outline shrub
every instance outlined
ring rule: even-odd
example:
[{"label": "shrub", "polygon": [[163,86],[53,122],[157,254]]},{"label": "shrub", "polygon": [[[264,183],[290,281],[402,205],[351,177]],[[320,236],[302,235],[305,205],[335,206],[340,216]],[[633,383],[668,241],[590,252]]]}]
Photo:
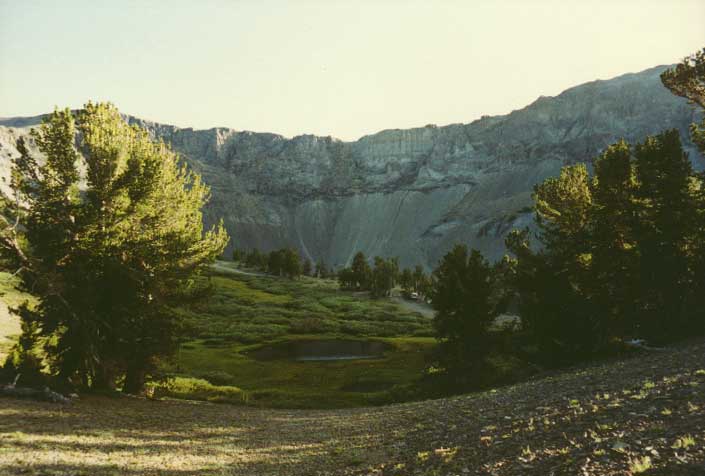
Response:
[{"label": "shrub", "polygon": [[224,371],[214,370],[216,371],[211,371],[205,372],[199,375],[199,377],[207,381],[213,385],[219,386],[228,385],[233,385],[235,382],[235,377],[232,375]]},{"label": "shrub", "polygon": [[203,379],[184,377],[174,377],[163,383],[153,384],[153,394],[154,398],[165,397],[193,400],[207,401],[217,403],[245,404],[248,399],[248,395],[239,388],[232,386],[222,386],[214,385]]}]

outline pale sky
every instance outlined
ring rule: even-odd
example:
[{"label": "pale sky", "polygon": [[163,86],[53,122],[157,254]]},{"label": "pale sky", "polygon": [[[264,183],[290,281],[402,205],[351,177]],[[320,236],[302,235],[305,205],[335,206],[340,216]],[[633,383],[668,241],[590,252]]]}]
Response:
[{"label": "pale sky", "polygon": [[219,126],[294,136],[308,132],[351,140],[384,129],[471,122],[481,116],[503,114],[525,106],[541,95],[555,95],[576,84],[675,62],[705,46],[705,0],[583,0],[449,1],[358,0],[278,1],[270,0],[134,1],[0,1],[0,117],[35,115],[53,110],[54,106],[77,108],[90,99],[112,101],[125,113],[164,123],[201,129]]}]

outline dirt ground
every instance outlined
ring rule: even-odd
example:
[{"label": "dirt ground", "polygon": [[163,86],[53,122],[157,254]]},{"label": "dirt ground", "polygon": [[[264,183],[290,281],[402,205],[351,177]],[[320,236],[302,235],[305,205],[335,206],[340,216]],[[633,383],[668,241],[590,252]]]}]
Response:
[{"label": "dirt ground", "polygon": [[681,347],[575,369],[488,392],[438,400],[380,407],[330,411],[271,410],[178,401],[158,401],[135,398],[84,397],[69,406],[0,398],[0,474],[5,475],[264,475],[459,475],[472,474],[495,475],[705,475],[705,342],[697,342]]}]

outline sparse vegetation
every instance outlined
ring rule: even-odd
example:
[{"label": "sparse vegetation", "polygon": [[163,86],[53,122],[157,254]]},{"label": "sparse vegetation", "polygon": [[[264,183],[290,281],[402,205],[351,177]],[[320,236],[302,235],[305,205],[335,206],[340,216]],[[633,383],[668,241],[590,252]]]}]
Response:
[{"label": "sparse vegetation", "polygon": [[[284,410],[243,407],[238,391],[228,390],[221,398],[233,398],[239,405],[215,405],[197,402],[85,396],[68,406],[10,399],[0,400],[0,472],[4,475],[37,474],[109,476],[117,474],[134,476],[184,474],[204,475],[243,474],[380,476],[484,473],[506,476],[540,476],[564,474],[631,476],[641,469],[644,475],[700,475],[705,461],[705,419],[700,411],[691,414],[687,401],[697,408],[705,408],[705,376],[692,374],[705,358],[705,343],[699,342],[683,347],[591,367],[576,368],[511,386],[458,397],[378,407],[331,410]],[[183,379],[173,388],[185,392],[207,388],[201,399],[216,399],[211,386],[203,381]],[[655,385],[644,399],[622,398],[623,392],[643,388],[645,374]],[[671,407],[670,415],[660,412]]]}]

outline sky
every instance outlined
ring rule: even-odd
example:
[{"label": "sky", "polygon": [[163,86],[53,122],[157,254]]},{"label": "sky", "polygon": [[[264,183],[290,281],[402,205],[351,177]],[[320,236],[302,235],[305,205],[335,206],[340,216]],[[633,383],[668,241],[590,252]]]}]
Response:
[{"label": "sky", "polygon": [[701,0],[535,0],[456,1],[452,0],[318,0],[84,1],[0,0],[0,117],[27,116],[50,112],[55,106],[77,108],[89,100],[114,102],[124,113],[159,122],[200,129],[218,126],[293,136],[308,133],[350,140],[385,129],[472,122],[484,115],[504,114],[526,106],[540,96],[553,96],[574,85],[675,62],[705,46],[705,1]]}]

